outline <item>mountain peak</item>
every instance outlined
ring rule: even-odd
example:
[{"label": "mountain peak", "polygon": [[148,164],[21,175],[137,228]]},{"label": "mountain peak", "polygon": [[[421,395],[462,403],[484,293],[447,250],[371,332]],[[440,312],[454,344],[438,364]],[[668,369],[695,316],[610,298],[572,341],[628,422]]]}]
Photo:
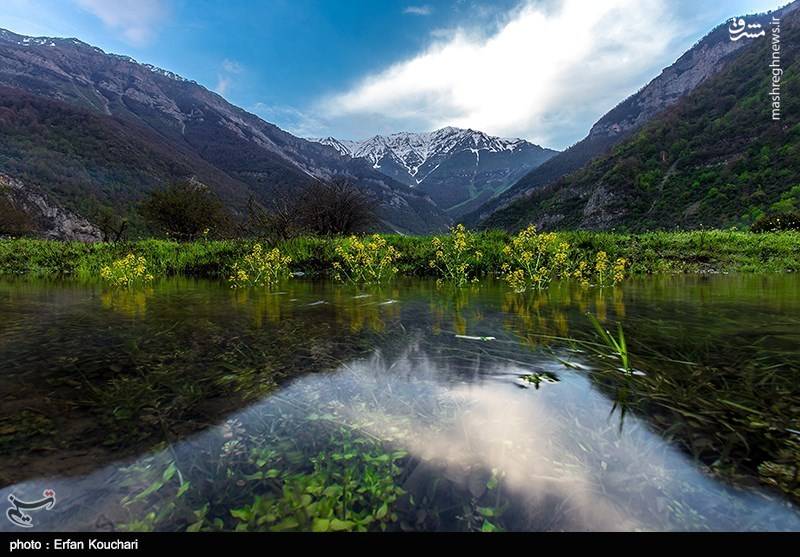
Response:
[{"label": "mountain peak", "polygon": [[28,36],[15,33],[6,29],[0,28],[0,41],[3,41],[24,47],[46,47],[50,48],[61,47],[75,47],[87,49],[120,61],[141,67],[159,75],[178,81],[190,83],[197,83],[175,73],[150,64],[139,62],[130,56],[111,53],[107,53],[98,47],[90,45],[76,38],[70,38],[48,37],[44,36],[38,37]]},{"label": "mountain peak", "polygon": [[492,136],[482,131],[448,126],[428,132],[398,132],[387,135],[377,135],[361,141],[340,140],[333,137],[320,138],[311,140],[334,148],[343,156],[367,161],[376,170],[409,186],[425,192],[452,216],[457,216],[477,201],[484,200],[509,186],[527,172],[553,156],[556,152],[517,138],[509,139]]},{"label": "mountain peak", "polygon": [[418,185],[426,178],[420,175],[420,168],[431,159],[458,151],[469,150],[474,152],[485,151],[493,153],[528,147],[542,150],[539,146],[518,138],[503,138],[490,135],[482,131],[447,126],[430,132],[398,132],[387,135],[376,135],[361,141],[341,140],[333,137],[319,138],[310,138],[310,140],[334,147],[341,154],[368,160],[379,170],[381,161],[388,156],[394,159],[403,166],[413,180],[410,185]]}]

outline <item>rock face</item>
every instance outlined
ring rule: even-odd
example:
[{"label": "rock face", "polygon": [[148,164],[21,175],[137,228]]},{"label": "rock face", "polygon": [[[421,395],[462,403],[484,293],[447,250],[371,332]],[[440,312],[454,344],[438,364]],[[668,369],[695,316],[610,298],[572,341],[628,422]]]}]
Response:
[{"label": "rock face", "polygon": [[[723,70],[747,46],[748,41],[730,41],[727,22],[718,26],[638,92],[619,104],[594,124],[586,138],[536,168],[499,196],[492,199],[475,211],[464,216],[462,220],[469,224],[476,224],[537,188],[547,185],[581,168],[594,158],[605,153],[653,118],[686,96],[711,77]],[[766,25],[773,15],[783,17],[797,9],[798,4],[793,2],[780,10],[767,14],[745,16],[748,22]]]},{"label": "rock face", "polygon": [[[0,29],[0,86],[6,87],[8,97],[15,91],[61,104],[58,110],[63,114],[69,106],[75,109],[81,123],[90,120],[108,134],[135,134],[138,151],[157,151],[164,163],[144,176],[136,168],[155,166],[146,158],[133,162],[125,169],[108,170],[116,161],[97,161],[87,173],[96,190],[92,195],[117,208],[128,207],[147,190],[175,177],[180,163],[183,178],[195,173],[234,208],[242,208],[251,195],[266,203],[276,195],[316,180],[340,176],[347,177],[372,194],[379,203],[379,214],[388,229],[406,232],[429,232],[444,229],[450,220],[424,192],[414,191],[375,170],[365,161],[343,156],[333,148],[296,137],[227,102],[221,96],[171,72],[137,62],[129,57],[109,54],[76,39],[26,37]],[[27,169],[26,183],[34,183],[45,190],[50,187],[47,180],[32,181],[34,173]],[[0,157],[0,170],[16,176],[17,168],[3,165]],[[76,200],[64,198],[63,203],[77,206]],[[97,176],[107,176],[106,183],[100,183]],[[63,157],[63,153],[54,152],[53,157]],[[42,149],[50,149],[50,145],[37,145]],[[101,116],[110,119],[99,124]],[[50,193],[60,195],[54,188]]]},{"label": "rock face", "polygon": [[42,192],[8,176],[0,174],[0,195],[5,195],[9,197],[13,205],[30,216],[38,231],[44,238],[89,242],[99,241],[103,238],[101,232],[87,220],[60,206],[51,202]]},{"label": "rock face", "polygon": [[627,99],[601,118],[590,130],[588,137],[617,137],[639,127],[692,91],[707,79],[720,71],[724,68],[729,56],[747,45],[744,41],[730,41],[726,24],[716,28],[640,91]]},{"label": "rock face", "polygon": [[493,196],[502,192],[530,171],[558,153],[523,140],[494,137],[476,130],[447,127],[428,133],[399,133],[386,136],[379,135],[363,141],[346,141],[329,137],[312,140],[332,147],[345,156],[368,161],[374,169],[398,181],[427,194],[443,209],[455,218],[472,210]]}]

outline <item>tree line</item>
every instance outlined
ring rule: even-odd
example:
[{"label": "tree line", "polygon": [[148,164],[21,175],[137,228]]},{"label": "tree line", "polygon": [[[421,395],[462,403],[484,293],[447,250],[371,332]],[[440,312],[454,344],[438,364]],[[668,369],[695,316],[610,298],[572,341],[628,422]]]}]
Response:
[{"label": "tree line", "polygon": [[[251,237],[279,241],[302,235],[346,235],[369,231],[378,225],[377,204],[373,197],[346,178],[337,177],[327,181],[318,181],[291,191],[275,193],[266,204],[251,197],[245,209],[234,212],[207,186],[195,180],[178,181],[150,192],[136,208],[137,216],[143,220],[150,234],[180,241],[191,241],[203,238],[221,238]],[[0,235],[22,236],[34,233],[34,226],[29,216],[15,206],[12,199],[0,192]],[[101,232],[104,241],[118,241],[126,239],[129,232],[129,220],[107,208],[100,208],[91,219]]]}]

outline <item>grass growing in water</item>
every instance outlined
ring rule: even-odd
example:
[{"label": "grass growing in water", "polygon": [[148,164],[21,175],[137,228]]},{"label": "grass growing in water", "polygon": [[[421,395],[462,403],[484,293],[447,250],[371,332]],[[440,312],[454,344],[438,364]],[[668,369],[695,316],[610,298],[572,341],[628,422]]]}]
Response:
[{"label": "grass growing in water", "polygon": [[[310,417],[302,423],[304,431],[300,436],[315,434],[315,445],[326,448],[313,455],[302,454],[269,431],[249,431],[237,420],[228,420],[212,448],[211,461],[199,462],[195,465],[208,468],[187,478],[180,473],[182,465],[175,460],[158,465],[154,457],[127,470],[130,481],[144,487],[140,492],[125,499],[126,506],[155,508],[142,518],[124,525],[124,529],[138,531],[182,527],[189,531],[351,531],[384,530],[398,519],[394,504],[405,494],[398,481],[401,469],[397,462],[406,458],[406,453],[385,448],[380,443],[345,426],[338,426]],[[235,493],[225,488],[232,483],[238,487]]]},{"label": "grass growing in water", "polygon": [[616,338],[611,335],[609,331],[605,329],[595,315],[587,312],[587,316],[598,334],[604,345],[611,349],[614,355],[619,358],[622,367],[620,368],[627,374],[632,374],[633,371],[631,367],[627,344],[625,338],[623,328],[621,323],[617,324],[618,333]]}]

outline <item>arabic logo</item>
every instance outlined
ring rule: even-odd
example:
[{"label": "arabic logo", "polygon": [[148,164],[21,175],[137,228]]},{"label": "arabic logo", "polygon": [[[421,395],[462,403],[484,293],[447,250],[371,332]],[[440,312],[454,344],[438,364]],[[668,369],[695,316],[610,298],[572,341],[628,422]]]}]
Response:
[{"label": "arabic logo", "polygon": [[[751,38],[757,38],[766,35],[765,30],[762,29],[762,25],[758,23],[752,24],[747,24],[743,18],[735,19],[730,19],[730,23],[728,28],[731,41],[736,41],[744,37]],[[757,33],[755,29],[761,29]],[[752,32],[748,30],[753,30]]]},{"label": "arabic logo", "polygon": [[54,489],[47,489],[43,491],[43,498],[39,500],[31,502],[22,501],[12,494],[8,495],[8,499],[13,506],[7,509],[6,513],[8,520],[17,526],[27,528],[33,527],[32,517],[24,512],[42,509],[51,510],[54,506],[56,502],[56,495]]}]

